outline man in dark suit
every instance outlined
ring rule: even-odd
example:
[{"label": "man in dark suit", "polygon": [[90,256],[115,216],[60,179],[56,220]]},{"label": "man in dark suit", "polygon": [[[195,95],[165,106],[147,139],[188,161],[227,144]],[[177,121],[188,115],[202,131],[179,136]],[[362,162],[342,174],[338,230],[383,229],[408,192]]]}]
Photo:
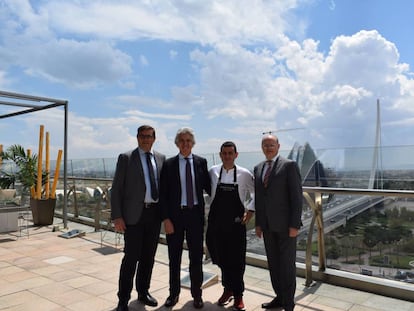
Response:
[{"label": "man in dark suit", "polygon": [[270,302],[262,304],[262,308],[268,309],[283,307],[285,311],[292,311],[294,307],[294,298],[296,286],[296,239],[301,224],[302,202],[302,186],[300,173],[296,162],[281,157],[278,153],[280,146],[277,137],[269,134],[262,138],[262,149],[267,161],[259,163],[254,169],[255,183],[256,234],[260,239],[263,235],[271,281],[276,297]]},{"label": "man in dark suit", "polygon": [[160,172],[166,156],[152,150],[152,146],[155,140],[155,131],[153,127],[143,124],[137,131],[138,148],[119,155],[111,191],[111,215],[117,232],[124,232],[124,255],[120,269],[118,296],[119,300],[116,311],[127,311],[133,285],[133,279],[136,271],[136,288],[138,292],[138,301],[150,306],[157,306],[157,300],[149,294],[149,290],[154,260],[159,238],[161,223],[161,216],[158,203],[159,197],[159,188]]},{"label": "man in dark suit", "polygon": [[160,201],[165,232],[167,236],[169,259],[170,294],[165,303],[165,307],[172,307],[178,302],[180,291],[180,270],[184,238],[185,236],[188,247],[190,262],[191,293],[194,300],[193,304],[195,308],[202,308],[204,304],[202,298],[202,289],[203,273],[202,269],[203,247],[203,235],[205,216],[203,190],[210,195],[211,188],[206,159],[193,154],[192,149],[195,143],[194,133],[191,128],[182,128],[176,133],[175,143],[179,150],[179,154],[166,160],[161,172]]}]

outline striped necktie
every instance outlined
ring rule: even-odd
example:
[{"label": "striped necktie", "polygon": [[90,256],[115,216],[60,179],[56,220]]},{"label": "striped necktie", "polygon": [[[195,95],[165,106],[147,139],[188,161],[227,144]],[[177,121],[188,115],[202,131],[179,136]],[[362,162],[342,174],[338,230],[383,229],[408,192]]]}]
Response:
[{"label": "striped necktie", "polygon": [[273,161],[271,160],[270,160],[266,161],[266,163],[267,167],[263,178],[263,183],[265,188],[267,188],[270,174],[272,169],[272,163]]}]

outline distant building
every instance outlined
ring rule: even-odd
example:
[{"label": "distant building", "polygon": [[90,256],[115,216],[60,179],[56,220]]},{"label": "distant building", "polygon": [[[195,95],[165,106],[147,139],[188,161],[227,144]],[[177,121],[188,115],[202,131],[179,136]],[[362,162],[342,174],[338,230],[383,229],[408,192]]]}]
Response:
[{"label": "distant building", "polygon": [[295,143],[288,155],[288,158],[295,161],[298,164],[302,178],[302,182],[304,186],[320,186],[327,187],[328,183],[323,165],[317,158],[315,153],[307,141],[303,146],[302,146],[297,143]]}]

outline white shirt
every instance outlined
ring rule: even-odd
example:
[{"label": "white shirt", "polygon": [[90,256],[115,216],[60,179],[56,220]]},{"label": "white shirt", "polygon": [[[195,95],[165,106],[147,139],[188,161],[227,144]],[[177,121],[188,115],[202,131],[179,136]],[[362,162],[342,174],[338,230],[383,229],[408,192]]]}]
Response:
[{"label": "white shirt", "polygon": [[[238,186],[238,190],[240,199],[243,204],[248,210],[255,211],[254,198],[254,178],[252,173],[248,170],[240,166],[236,165],[237,176],[236,177],[236,183]],[[211,203],[215,196],[218,180],[222,166],[222,164],[210,167],[209,173],[211,180]],[[224,167],[222,171],[221,182],[223,183],[230,184],[234,184],[234,172],[234,168],[227,171]]]},{"label": "white shirt", "polygon": [[[146,157],[146,152],[144,151],[140,148],[138,148],[140,156],[142,166],[144,174],[144,176],[146,187],[146,192],[144,202],[147,203],[154,203],[158,201],[159,200],[155,201],[152,199],[151,192],[151,186],[148,167]],[[151,163],[154,171],[154,174],[156,185],[158,185],[158,179],[157,168],[154,156],[152,149],[149,153],[151,154],[150,159],[151,159]]]}]

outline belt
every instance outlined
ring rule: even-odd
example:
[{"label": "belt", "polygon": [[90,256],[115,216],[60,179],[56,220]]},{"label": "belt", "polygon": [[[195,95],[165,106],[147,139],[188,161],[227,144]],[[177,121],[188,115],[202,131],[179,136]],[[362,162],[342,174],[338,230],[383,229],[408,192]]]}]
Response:
[{"label": "belt", "polygon": [[158,203],[144,203],[144,208],[149,208],[156,207]]},{"label": "belt", "polygon": [[193,207],[185,206],[186,205],[181,205],[180,208],[182,210],[196,208],[199,206],[197,205],[193,205]]}]

